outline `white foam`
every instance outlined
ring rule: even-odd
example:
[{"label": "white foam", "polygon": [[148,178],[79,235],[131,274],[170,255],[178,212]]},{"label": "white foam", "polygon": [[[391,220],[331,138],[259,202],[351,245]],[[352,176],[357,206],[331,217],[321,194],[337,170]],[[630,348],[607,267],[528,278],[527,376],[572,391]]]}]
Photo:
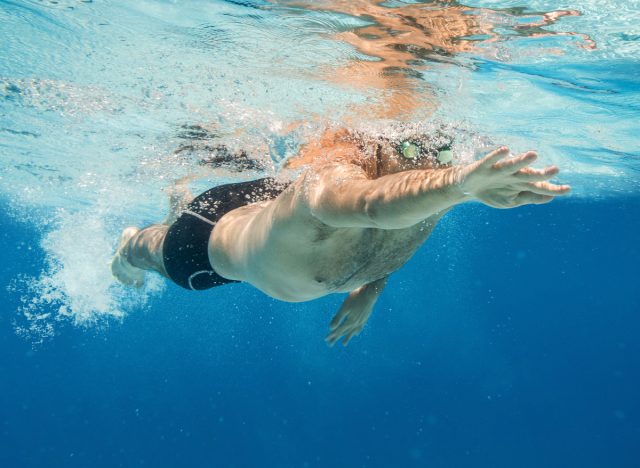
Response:
[{"label": "white foam", "polygon": [[148,274],[145,287],[139,290],[122,286],[112,277],[109,266],[117,236],[113,229],[105,224],[105,210],[93,209],[70,213],[60,209],[56,214],[55,227],[44,235],[41,245],[45,253],[45,266],[38,277],[20,277],[14,284],[13,289],[22,294],[22,305],[19,310],[22,317],[16,324],[17,331],[37,342],[54,334],[56,323],[62,321],[71,321],[74,325],[87,326],[103,323],[108,319],[120,319],[133,310],[138,310],[146,304],[149,298],[163,290],[165,284],[158,275]]}]

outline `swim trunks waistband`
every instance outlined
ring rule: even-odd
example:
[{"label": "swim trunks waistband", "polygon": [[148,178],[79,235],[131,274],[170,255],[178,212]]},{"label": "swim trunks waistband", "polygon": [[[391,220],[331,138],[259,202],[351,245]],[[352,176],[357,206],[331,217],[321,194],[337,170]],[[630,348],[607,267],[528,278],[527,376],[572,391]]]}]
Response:
[{"label": "swim trunks waistband", "polygon": [[170,279],[183,288],[194,290],[202,290],[238,281],[225,278],[214,271],[208,258],[208,245],[211,232],[220,218],[234,209],[257,202],[271,200],[277,197],[288,185],[271,178],[264,178],[253,181],[222,185],[213,188],[196,197],[168,231],[163,244],[163,260],[165,269]]}]

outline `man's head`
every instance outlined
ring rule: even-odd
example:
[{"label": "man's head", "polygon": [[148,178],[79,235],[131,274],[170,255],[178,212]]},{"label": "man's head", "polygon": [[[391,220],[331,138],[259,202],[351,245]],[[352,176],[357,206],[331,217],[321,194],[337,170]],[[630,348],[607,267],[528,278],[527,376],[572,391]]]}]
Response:
[{"label": "man's head", "polygon": [[288,161],[287,167],[295,169],[303,166],[341,162],[355,164],[362,167],[371,178],[375,178],[403,171],[441,167],[450,163],[452,159],[451,147],[452,138],[442,131],[436,131],[428,133],[398,132],[391,135],[380,135],[366,132],[341,129],[336,131],[332,130],[325,132],[320,139],[311,142],[303,146],[297,156]]},{"label": "man's head", "polygon": [[425,135],[399,140],[391,140],[387,139],[381,140],[376,143],[376,173],[378,177],[403,171],[421,169],[428,169],[440,167],[450,164],[452,160],[451,142],[442,140],[438,141]]}]

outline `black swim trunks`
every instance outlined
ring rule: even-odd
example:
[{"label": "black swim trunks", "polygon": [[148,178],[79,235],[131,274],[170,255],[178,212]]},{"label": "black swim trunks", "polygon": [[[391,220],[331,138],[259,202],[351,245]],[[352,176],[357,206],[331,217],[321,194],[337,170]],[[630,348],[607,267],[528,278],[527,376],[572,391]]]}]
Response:
[{"label": "black swim trunks", "polygon": [[202,290],[237,281],[224,278],[214,271],[208,258],[208,244],[210,235],[217,221],[225,214],[234,209],[256,202],[275,199],[288,185],[271,178],[264,178],[258,180],[224,185],[212,188],[195,198],[168,231],[163,244],[163,262],[169,278],[182,287],[192,290]]}]

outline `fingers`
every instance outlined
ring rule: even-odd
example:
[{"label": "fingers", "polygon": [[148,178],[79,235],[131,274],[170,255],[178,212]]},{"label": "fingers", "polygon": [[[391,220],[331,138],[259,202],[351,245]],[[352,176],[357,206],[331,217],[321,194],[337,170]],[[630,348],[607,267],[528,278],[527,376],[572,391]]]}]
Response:
[{"label": "fingers", "polygon": [[514,206],[520,206],[526,204],[543,204],[552,201],[555,197],[567,194],[571,188],[567,185],[557,185],[546,182],[533,182],[527,184],[530,190],[523,191],[518,194],[513,201]]},{"label": "fingers", "polygon": [[552,196],[565,195],[570,191],[571,187],[568,185],[557,185],[547,182],[542,181],[540,182],[533,182],[527,184],[529,191],[542,195],[548,195]]},{"label": "fingers", "polygon": [[479,165],[490,167],[495,163],[503,158],[509,154],[509,149],[504,146],[493,151],[479,161]]},{"label": "fingers", "polygon": [[326,343],[330,346],[333,346],[342,335],[339,331],[334,331],[327,335],[325,339]]},{"label": "fingers", "polygon": [[356,336],[362,331],[370,316],[375,302],[386,282],[386,277],[365,285],[351,292],[345,300],[338,312],[333,318],[330,323],[330,332],[324,340],[332,347],[340,338],[346,346],[352,338]]},{"label": "fingers", "polygon": [[[333,346],[341,337],[345,346],[350,340],[361,332],[365,325],[369,314],[364,315],[358,314],[348,308],[345,308],[348,312],[344,314],[340,310],[331,323],[331,327],[332,329],[325,339],[329,346]],[[342,315],[341,324],[338,320],[338,325],[333,326],[334,323],[338,315]],[[346,315],[350,315],[346,319],[345,318]]]},{"label": "fingers", "polygon": [[329,326],[331,330],[335,330],[341,323],[348,314],[349,312],[349,308],[344,306],[340,308],[340,309],[336,314],[331,321]]},{"label": "fingers", "polygon": [[332,346],[338,341],[342,338],[342,343],[345,347],[349,343],[352,338],[359,335],[364,328],[364,324],[360,324],[354,327],[352,325],[341,328],[334,331],[329,334],[325,339],[325,340],[329,346]]},{"label": "fingers", "polygon": [[537,153],[533,151],[529,151],[516,157],[504,159],[497,162],[492,166],[493,168],[501,171],[502,172],[515,173],[529,165],[537,159]]},{"label": "fingers", "polygon": [[473,194],[477,199],[490,206],[501,208],[510,208],[528,204],[537,204],[548,203],[555,197],[567,194],[572,189],[567,185],[557,185],[549,182],[560,170],[553,165],[542,169],[536,169],[529,167],[537,158],[537,152],[529,151],[514,157],[508,157],[508,150],[505,146],[494,151],[479,161],[469,166],[463,181],[466,191]]},{"label": "fingers", "polygon": [[346,345],[353,337],[358,335],[361,331],[365,324],[358,325],[354,327],[351,323],[348,325],[344,325],[333,331],[325,338],[325,340],[329,346],[333,346],[336,342],[342,338],[343,345]]},{"label": "fingers", "polygon": [[516,196],[514,200],[514,206],[519,206],[527,204],[543,204],[552,201],[554,197],[549,195],[544,195],[536,193],[529,191],[523,191]]},{"label": "fingers", "polygon": [[347,334],[346,334],[342,341],[343,346],[347,346],[351,339],[356,336],[360,334],[364,325],[362,325],[352,330]]},{"label": "fingers", "polygon": [[325,340],[332,347],[336,342],[342,338],[343,345],[346,345],[352,338],[360,333],[364,327],[364,323],[358,322],[345,322],[328,334]]},{"label": "fingers", "polygon": [[526,182],[532,182],[545,181],[549,179],[558,174],[559,170],[556,166],[550,166],[540,170],[527,167],[525,167],[520,170],[514,174],[519,180]]},{"label": "fingers", "polygon": [[343,306],[333,319],[330,324],[331,331],[324,340],[332,347],[340,338],[344,336],[352,329],[354,324],[352,319],[345,319],[349,312],[349,308]]}]

